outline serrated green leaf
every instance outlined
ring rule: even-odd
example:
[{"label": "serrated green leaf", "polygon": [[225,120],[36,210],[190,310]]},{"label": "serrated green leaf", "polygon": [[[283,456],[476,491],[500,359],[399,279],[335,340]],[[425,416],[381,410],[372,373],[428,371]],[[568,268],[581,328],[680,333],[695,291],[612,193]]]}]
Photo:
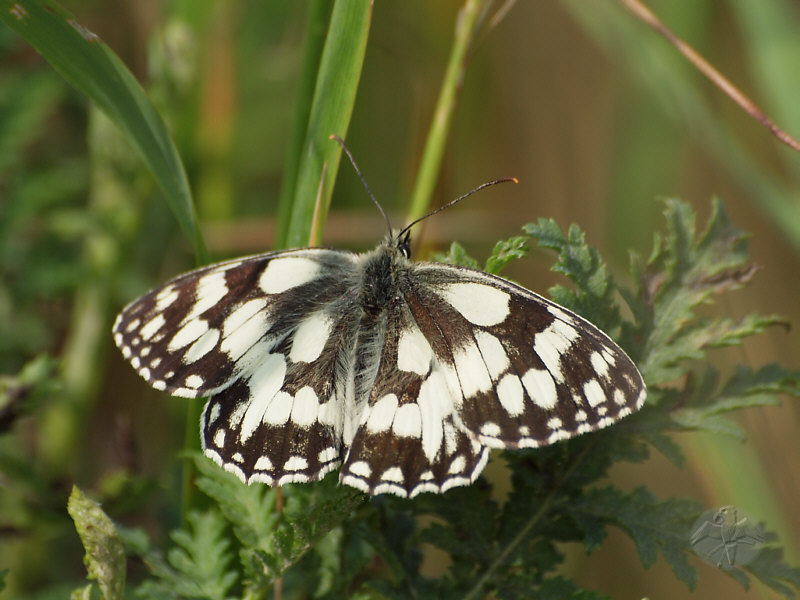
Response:
[{"label": "serrated green leaf", "polygon": [[738,439],[745,439],[746,435],[739,426],[721,416],[722,414],[750,407],[776,405],[781,402],[776,394],[783,393],[800,396],[800,373],[790,371],[778,365],[766,365],[755,372],[749,367],[740,366],[724,385],[718,386],[716,371],[709,366],[696,387],[684,400],[690,406],[672,411],[671,418],[682,427],[692,430],[701,430],[729,435]]},{"label": "serrated green leaf", "polygon": [[657,237],[650,258],[644,267],[638,257],[632,257],[632,269],[638,276],[637,303],[627,295],[641,326],[634,335],[643,341],[640,368],[650,386],[679,377],[684,361],[702,358],[704,349],[738,343],[742,338],[761,332],[764,328],[782,322],[778,317],[750,315],[738,321],[730,319],[696,320],[693,312],[697,306],[712,299],[712,295],[740,287],[749,281],[756,270],[748,260],[746,235],[733,226],[721,202],[715,199],[706,229],[697,240],[694,213],[689,205],[676,199],[667,199],[665,214],[669,233],[666,238]]},{"label": "serrated green leaf", "polygon": [[273,553],[278,563],[275,577],[280,576],[301,558],[320,540],[344,521],[354,510],[365,502],[367,497],[362,493],[347,486],[336,485],[335,478],[329,477],[315,486],[315,494],[287,495],[285,508],[280,523],[273,536]]},{"label": "serrated green leaf", "polygon": [[191,511],[187,517],[187,528],[174,531],[171,536],[176,545],[167,552],[167,559],[174,570],[163,583],[169,586],[169,589],[181,597],[217,600],[225,600],[228,592],[237,580],[237,574],[228,568],[232,555],[229,551],[230,543],[225,536],[225,522],[217,511],[211,510],[203,512]]},{"label": "serrated green leaf", "polygon": [[737,365],[735,372],[725,384],[721,392],[722,396],[731,397],[759,393],[771,393],[775,394],[782,393],[800,397],[800,371],[791,371],[782,365],[774,363],[763,366],[755,373],[750,366]]},{"label": "serrated green leaf", "polygon": [[712,412],[695,409],[684,409],[673,413],[673,418],[676,424],[688,430],[700,431],[700,430],[712,433],[726,435],[734,438],[743,441],[747,438],[746,432],[738,425],[726,418]]},{"label": "serrated green leaf", "polygon": [[448,251],[446,254],[440,253],[433,253],[431,257],[432,260],[439,262],[476,269],[480,268],[478,261],[470,256],[462,245],[457,242],[452,242]]},{"label": "serrated green leaf", "polygon": [[559,285],[552,287],[549,291],[554,301],[567,307],[588,319],[604,331],[613,334],[620,325],[619,309],[613,298],[616,286],[598,252],[586,243],[585,234],[574,224],[570,227],[566,236],[552,219],[540,219],[536,224],[530,223],[523,226],[523,230],[537,241],[540,246],[554,250],[558,253],[558,260],[550,270],[561,273],[573,281],[576,287],[574,291]]},{"label": "serrated green leaf", "polygon": [[126,567],[123,545],[110,518],[105,514],[99,504],[86,497],[79,488],[73,486],[67,507],[86,552],[84,559],[89,578],[96,581],[104,598],[108,600],[121,600],[124,595]]},{"label": "serrated green leaf", "polygon": [[197,469],[201,476],[197,481],[197,487],[216,502],[225,518],[229,521],[236,536],[245,547],[267,552],[271,551],[275,525],[279,517],[275,510],[276,490],[268,486],[260,485],[249,486],[244,484],[234,475],[222,469],[202,455],[196,454],[194,458]]},{"label": "serrated green leaf", "polygon": [[138,150],[154,176],[185,235],[193,245],[197,257],[203,262],[207,262],[207,253],[197,226],[189,185],[182,163],[165,124],[134,77],[113,51],[96,35],[83,26],[59,4],[51,0],[0,0],[0,20],[20,35],[49,62],[51,66],[73,86],[92,100],[126,135]]},{"label": "serrated green leaf", "polygon": [[[796,592],[800,592],[800,567],[791,567],[783,561],[783,552],[780,548],[768,547],[762,549],[756,558],[744,568],[763,583],[788,599],[796,598]],[[767,537],[775,537],[769,533]]]},{"label": "serrated green leaf", "polygon": [[648,489],[639,486],[628,494],[612,487],[590,490],[576,501],[575,510],[604,519],[607,523],[617,525],[627,532],[634,541],[643,564],[646,568],[654,563],[659,549],[667,560],[676,576],[692,590],[697,581],[697,573],[687,560],[691,551],[689,543],[691,525],[701,510],[699,504],[693,501],[673,498],[659,502]]},{"label": "serrated green leaf", "polygon": [[487,259],[484,270],[493,274],[499,274],[502,269],[510,262],[526,257],[529,251],[527,236],[513,236],[513,237],[497,242],[494,247],[491,254]]}]

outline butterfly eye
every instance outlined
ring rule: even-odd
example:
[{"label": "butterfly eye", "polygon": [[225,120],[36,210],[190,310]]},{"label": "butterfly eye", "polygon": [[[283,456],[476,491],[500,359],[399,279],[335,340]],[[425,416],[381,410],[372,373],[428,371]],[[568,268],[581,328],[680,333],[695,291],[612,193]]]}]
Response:
[{"label": "butterfly eye", "polygon": [[397,246],[400,250],[405,258],[410,259],[411,255],[410,240],[410,231],[406,231],[400,234],[397,244]]}]

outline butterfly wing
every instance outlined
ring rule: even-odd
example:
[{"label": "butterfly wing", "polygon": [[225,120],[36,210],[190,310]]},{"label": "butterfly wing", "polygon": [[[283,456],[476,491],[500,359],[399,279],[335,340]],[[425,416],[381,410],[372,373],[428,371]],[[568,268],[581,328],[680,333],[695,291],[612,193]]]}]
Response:
[{"label": "butterfly wing", "polygon": [[411,292],[405,294],[414,319],[430,344],[452,391],[458,422],[482,445],[499,448],[536,447],[607,426],[641,407],[646,394],[642,378],[632,361],[608,336],[583,318],[526,289],[500,278],[467,268],[431,263],[416,263],[409,277]]},{"label": "butterfly wing", "polygon": [[457,426],[452,393],[444,374],[425,337],[417,325],[406,302],[396,300],[387,310],[385,326],[379,329],[385,333],[380,344],[379,363],[369,395],[368,405],[362,411],[359,424],[348,450],[340,476],[342,482],[372,494],[390,493],[411,497],[421,492],[443,492],[452,487],[471,484],[483,469],[488,458],[488,449],[477,442]]},{"label": "butterfly wing", "polygon": [[264,254],[208,266],[181,275],[137,299],[122,310],[113,327],[113,337],[122,354],[151,386],[175,396],[192,397],[211,395],[231,385],[252,368],[258,359],[293,330],[305,309],[340,294],[351,274],[356,255],[348,252],[323,249],[305,249]]},{"label": "butterfly wing", "polygon": [[201,433],[205,454],[246,481],[259,480],[272,484],[317,479],[340,463],[342,417],[331,378],[341,344],[352,338],[352,319],[336,313],[353,284],[354,254],[336,250],[308,249],[265,254],[201,268],[178,277],[134,301],[121,312],[113,328],[114,338],[124,355],[151,386],[184,397],[211,396],[202,414]]}]

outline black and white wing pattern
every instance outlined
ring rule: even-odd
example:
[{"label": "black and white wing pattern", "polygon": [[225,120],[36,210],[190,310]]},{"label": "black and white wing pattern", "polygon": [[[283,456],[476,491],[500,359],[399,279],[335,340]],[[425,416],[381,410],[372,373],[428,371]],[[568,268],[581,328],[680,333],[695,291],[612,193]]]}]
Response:
[{"label": "black and white wing pattern", "polygon": [[475,481],[487,462],[489,448],[537,447],[607,426],[641,407],[646,395],[642,378],[631,360],[604,333],[579,316],[513,283],[475,270],[434,263],[410,262],[407,238],[390,237],[373,251],[359,255],[339,250],[305,249],[265,254],[214,265],[183,274],[125,307],[114,324],[114,339],[125,357],[152,387],[180,397],[209,397],[200,422],[204,453],[247,483],[258,481],[272,485],[317,480],[342,464],[341,481],[371,494],[391,493],[411,497],[421,492],[439,492]]}]

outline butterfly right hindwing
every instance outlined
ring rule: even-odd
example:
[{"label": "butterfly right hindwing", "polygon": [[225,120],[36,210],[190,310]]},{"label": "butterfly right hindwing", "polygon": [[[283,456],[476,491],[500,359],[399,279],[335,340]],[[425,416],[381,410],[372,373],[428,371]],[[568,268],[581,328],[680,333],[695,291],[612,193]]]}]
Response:
[{"label": "butterfly right hindwing", "polygon": [[411,299],[408,292],[392,301],[388,307],[378,366],[369,394],[369,403],[363,410],[357,431],[349,447],[341,473],[341,481],[371,494],[390,493],[411,497],[421,492],[443,492],[452,487],[472,483],[483,469],[488,458],[488,449],[469,437],[455,422],[453,393],[425,336],[409,310]]}]

